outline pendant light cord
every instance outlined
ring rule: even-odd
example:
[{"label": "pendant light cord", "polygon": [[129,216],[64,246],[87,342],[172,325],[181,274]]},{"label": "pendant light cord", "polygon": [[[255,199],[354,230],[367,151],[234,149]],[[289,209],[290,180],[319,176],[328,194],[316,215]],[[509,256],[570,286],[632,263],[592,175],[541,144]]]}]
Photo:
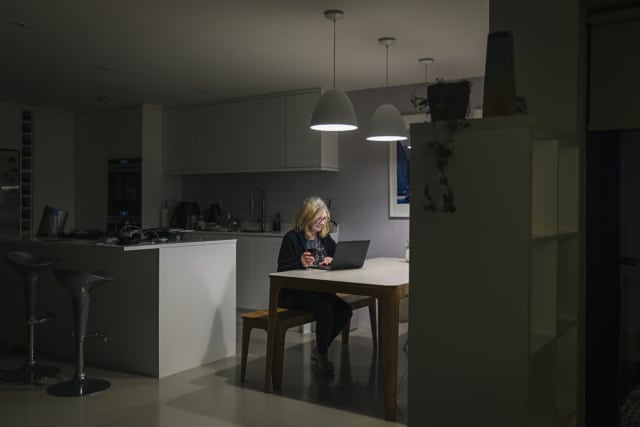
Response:
[{"label": "pendant light cord", "polygon": [[428,97],[428,63],[425,63],[425,101]]},{"label": "pendant light cord", "polygon": [[334,17],[333,22],[333,87],[335,90],[336,84],[336,20]]},{"label": "pendant light cord", "polygon": [[386,48],[386,70],[385,91],[385,97],[387,104],[389,100],[388,92],[389,78],[389,46],[387,43]]}]

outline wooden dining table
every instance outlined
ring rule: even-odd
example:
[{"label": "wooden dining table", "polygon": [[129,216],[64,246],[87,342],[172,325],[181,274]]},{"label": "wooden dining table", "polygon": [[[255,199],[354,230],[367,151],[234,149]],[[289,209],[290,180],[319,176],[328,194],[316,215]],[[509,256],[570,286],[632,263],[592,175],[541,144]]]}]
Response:
[{"label": "wooden dining table", "polygon": [[382,362],[384,405],[384,414],[386,420],[395,420],[397,405],[397,381],[399,306],[401,299],[409,295],[409,265],[404,259],[379,257],[366,260],[362,268],[343,270],[302,269],[270,274],[269,307],[269,316],[267,330],[267,350],[265,372],[265,392],[269,392],[273,383],[274,390],[280,390],[281,384],[282,372],[275,372],[273,364],[274,358],[276,326],[275,318],[280,290],[284,288],[314,291],[372,296],[377,298]]}]

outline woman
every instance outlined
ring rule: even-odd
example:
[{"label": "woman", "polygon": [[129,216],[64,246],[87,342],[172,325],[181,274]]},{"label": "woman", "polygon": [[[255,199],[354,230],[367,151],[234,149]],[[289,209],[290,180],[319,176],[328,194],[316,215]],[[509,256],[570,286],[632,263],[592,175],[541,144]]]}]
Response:
[{"label": "woman", "polygon": [[[293,229],[286,233],[281,244],[278,260],[278,271],[283,271],[308,268],[317,265],[327,265],[332,262],[336,247],[336,243],[329,234],[328,230],[330,215],[328,208],[322,199],[318,197],[309,197],[303,201],[302,205],[296,216]],[[328,359],[328,348],[335,338],[339,335],[346,323],[350,320],[352,313],[351,306],[333,293],[329,293],[289,289],[282,289],[279,295],[279,306],[287,308],[310,310],[316,314],[316,345],[312,351],[312,360],[316,362],[318,368],[325,373],[330,373],[334,367]]]}]

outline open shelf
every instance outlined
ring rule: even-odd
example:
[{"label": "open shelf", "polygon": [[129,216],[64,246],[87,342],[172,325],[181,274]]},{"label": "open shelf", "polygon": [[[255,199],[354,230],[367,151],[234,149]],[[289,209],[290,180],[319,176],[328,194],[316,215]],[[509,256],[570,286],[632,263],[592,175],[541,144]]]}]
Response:
[{"label": "open shelf", "polygon": [[557,318],[556,306],[557,298],[557,240],[544,240],[535,240],[532,245],[530,262],[531,266],[530,303],[530,332],[532,336],[556,336]]},{"label": "open shelf", "polygon": [[558,192],[558,151],[559,141],[556,139],[543,139],[533,141],[532,148],[532,236],[539,235],[553,235],[557,234],[558,226],[557,220]]},{"label": "open shelf", "polygon": [[20,237],[24,240],[32,238],[32,201],[31,197],[33,193],[32,173],[33,161],[33,129],[34,125],[33,121],[34,115],[32,111],[28,110],[22,110],[22,141],[20,149],[21,157],[20,164],[21,168],[20,177],[20,207],[21,229]]},{"label": "open shelf", "polygon": [[558,413],[558,426],[566,426],[575,415],[577,404],[577,378],[578,373],[577,358],[577,327],[571,327],[557,340],[557,353],[555,369],[556,378],[556,406]]},{"label": "open shelf", "polygon": [[549,335],[539,334],[533,333],[530,337],[530,353],[532,357],[535,357],[546,349],[546,347],[554,342],[554,335]]},{"label": "open shelf", "polygon": [[539,352],[536,358],[532,359],[530,370],[529,397],[530,418],[528,425],[532,427],[546,427],[555,425],[556,413],[556,400],[555,396],[556,390],[556,379],[552,368],[555,360],[555,345],[550,345],[546,347],[545,351]]}]

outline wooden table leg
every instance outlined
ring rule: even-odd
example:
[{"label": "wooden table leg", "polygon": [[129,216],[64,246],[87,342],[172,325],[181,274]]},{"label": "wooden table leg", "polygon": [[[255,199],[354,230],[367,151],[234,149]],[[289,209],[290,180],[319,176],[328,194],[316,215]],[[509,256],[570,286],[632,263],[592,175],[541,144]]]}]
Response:
[{"label": "wooden table leg", "polygon": [[278,296],[280,288],[278,284],[278,279],[274,278],[270,278],[269,303],[269,316],[267,326],[267,345],[266,354],[264,391],[268,393],[270,392],[272,383],[272,369],[274,356],[274,347],[276,340],[276,319]]},{"label": "wooden table leg", "polygon": [[379,297],[379,306],[380,330],[383,372],[383,382],[384,404],[385,411],[384,415],[387,420],[394,421],[396,417],[397,401],[397,376],[398,342],[399,308],[399,294],[395,291],[391,292],[387,292]]}]

